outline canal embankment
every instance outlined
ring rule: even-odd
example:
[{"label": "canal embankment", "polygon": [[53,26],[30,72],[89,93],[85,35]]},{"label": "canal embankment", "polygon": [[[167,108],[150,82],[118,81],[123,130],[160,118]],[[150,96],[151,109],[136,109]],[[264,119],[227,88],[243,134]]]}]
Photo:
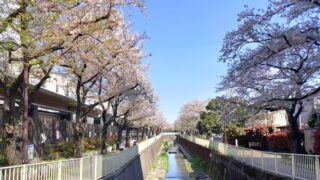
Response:
[{"label": "canal embankment", "polygon": [[176,140],[170,139],[163,142],[161,146],[161,150],[160,151],[152,165],[152,168],[148,176],[147,180],[154,180],[163,179],[170,180],[179,179],[183,180],[204,179],[211,179],[206,174],[204,169],[207,169],[207,163],[197,156],[190,155],[183,147],[178,144],[176,144]]},{"label": "canal embankment", "polygon": [[161,146],[161,149],[159,153],[152,164],[152,167],[149,173],[147,180],[153,180],[164,179],[168,170],[168,142],[166,141],[164,141]]}]

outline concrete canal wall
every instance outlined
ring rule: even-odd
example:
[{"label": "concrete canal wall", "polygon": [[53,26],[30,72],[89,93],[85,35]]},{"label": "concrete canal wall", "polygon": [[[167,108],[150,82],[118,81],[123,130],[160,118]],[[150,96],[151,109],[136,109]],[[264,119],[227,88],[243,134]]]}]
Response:
[{"label": "concrete canal wall", "polygon": [[146,179],[151,168],[153,162],[160,150],[161,145],[164,137],[161,137],[155,142],[153,144],[146,148],[138,154],[130,161],[122,167],[115,172],[101,179],[116,180],[122,180],[126,179],[131,180],[142,180]]},{"label": "concrete canal wall", "polygon": [[278,175],[272,173],[264,170],[246,165],[246,164],[229,157],[222,155],[216,152],[185,139],[177,137],[177,142],[187,151],[191,154],[200,156],[202,159],[208,163],[208,173],[212,179],[224,179],[233,180],[238,179],[249,180],[253,179],[266,180],[280,180],[291,179],[291,178]]}]

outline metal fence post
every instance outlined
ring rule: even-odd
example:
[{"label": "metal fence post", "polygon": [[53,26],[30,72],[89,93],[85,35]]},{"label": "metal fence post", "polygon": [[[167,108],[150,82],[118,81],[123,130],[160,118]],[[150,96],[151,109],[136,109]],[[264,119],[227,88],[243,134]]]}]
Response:
[{"label": "metal fence post", "polygon": [[275,165],[274,163],[275,167],[275,173],[278,173],[277,164],[277,156],[278,155],[274,154],[274,159]]},{"label": "metal fence post", "polygon": [[97,167],[98,163],[97,165],[97,160],[98,156],[95,156],[94,164],[95,163],[94,177],[95,180],[97,179],[97,170],[99,169]]},{"label": "metal fence post", "polygon": [[251,155],[251,164],[253,167],[253,150],[250,149]]},{"label": "metal fence post", "polygon": [[295,175],[295,161],[294,154],[290,155],[292,156],[292,176],[294,179]]},{"label": "metal fence post", "polygon": [[79,180],[82,180],[83,170],[83,158],[81,158],[80,161],[80,175]]},{"label": "metal fence post", "polygon": [[23,165],[21,174],[22,176],[22,180],[26,180],[26,165]]},{"label": "metal fence post", "polygon": [[58,180],[61,180],[62,178],[62,161],[59,161],[58,166]]},{"label": "metal fence post", "polygon": [[264,159],[263,152],[261,152],[261,158],[262,166],[261,166],[263,170],[264,166]]},{"label": "metal fence post", "polygon": [[242,151],[243,149],[243,159],[242,157],[244,163],[245,161],[245,149],[243,147]]},{"label": "metal fence post", "polygon": [[316,180],[320,180],[320,167],[319,160],[319,156],[315,156],[315,166]]}]

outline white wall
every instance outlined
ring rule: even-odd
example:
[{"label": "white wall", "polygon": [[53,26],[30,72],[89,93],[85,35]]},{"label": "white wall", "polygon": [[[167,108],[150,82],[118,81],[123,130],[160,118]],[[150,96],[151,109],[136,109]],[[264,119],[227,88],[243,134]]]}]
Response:
[{"label": "white wall", "polygon": [[272,120],[272,125],[276,127],[286,126],[289,125],[287,118],[287,115],[285,111],[284,110],[280,110],[278,111],[273,112],[270,114],[271,122]]},{"label": "white wall", "polygon": [[61,95],[66,96],[73,98],[75,98],[75,91],[74,84],[69,80],[65,78],[61,75],[55,74],[53,73],[50,78],[46,81],[43,88],[50,91],[57,93]]}]

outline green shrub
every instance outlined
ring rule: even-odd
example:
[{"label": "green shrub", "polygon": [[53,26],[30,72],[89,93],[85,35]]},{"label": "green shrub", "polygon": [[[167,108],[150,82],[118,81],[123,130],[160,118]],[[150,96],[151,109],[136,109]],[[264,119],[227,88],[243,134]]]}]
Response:
[{"label": "green shrub", "polygon": [[63,150],[61,154],[63,158],[69,158],[74,157],[74,148],[75,148],[73,143],[67,143],[63,145],[62,148]]},{"label": "green shrub", "polygon": [[7,162],[4,156],[0,154],[0,168],[2,166],[6,166],[7,164]]},{"label": "green shrub", "polygon": [[[74,157],[74,147],[75,149],[74,143],[70,142],[64,143],[66,142],[59,142],[52,144],[48,144],[47,147],[46,147],[49,153],[49,159],[53,160],[57,159],[66,158],[70,158]],[[101,139],[99,138],[82,138],[81,141],[81,152],[86,152],[90,151],[99,150],[101,146]]]},{"label": "green shrub", "polygon": [[116,144],[117,140],[117,138],[114,134],[113,136],[109,136],[107,139],[107,145],[112,146],[115,144]]},{"label": "green shrub", "polygon": [[208,163],[201,158],[200,156],[194,155],[193,155],[190,161],[191,165],[193,168],[194,169],[198,169],[204,172],[207,172],[208,170]]},{"label": "green shrub", "polygon": [[65,143],[63,142],[57,142],[59,143],[52,144],[48,144],[47,147],[49,151],[49,159],[53,159],[51,160],[65,158],[70,158],[74,156],[74,144],[70,142]]},{"label": "green shrub", "polygon": [[164,152],[168,151],[169,145],[167,141],[163,143],[163,151],[166,151]]},{"label": "green shrub", "polygon": [[81,152],[86,152],[90,151],[99,150],[101,146],[101,139],[99,138],[83,138],[81,141]]}]

